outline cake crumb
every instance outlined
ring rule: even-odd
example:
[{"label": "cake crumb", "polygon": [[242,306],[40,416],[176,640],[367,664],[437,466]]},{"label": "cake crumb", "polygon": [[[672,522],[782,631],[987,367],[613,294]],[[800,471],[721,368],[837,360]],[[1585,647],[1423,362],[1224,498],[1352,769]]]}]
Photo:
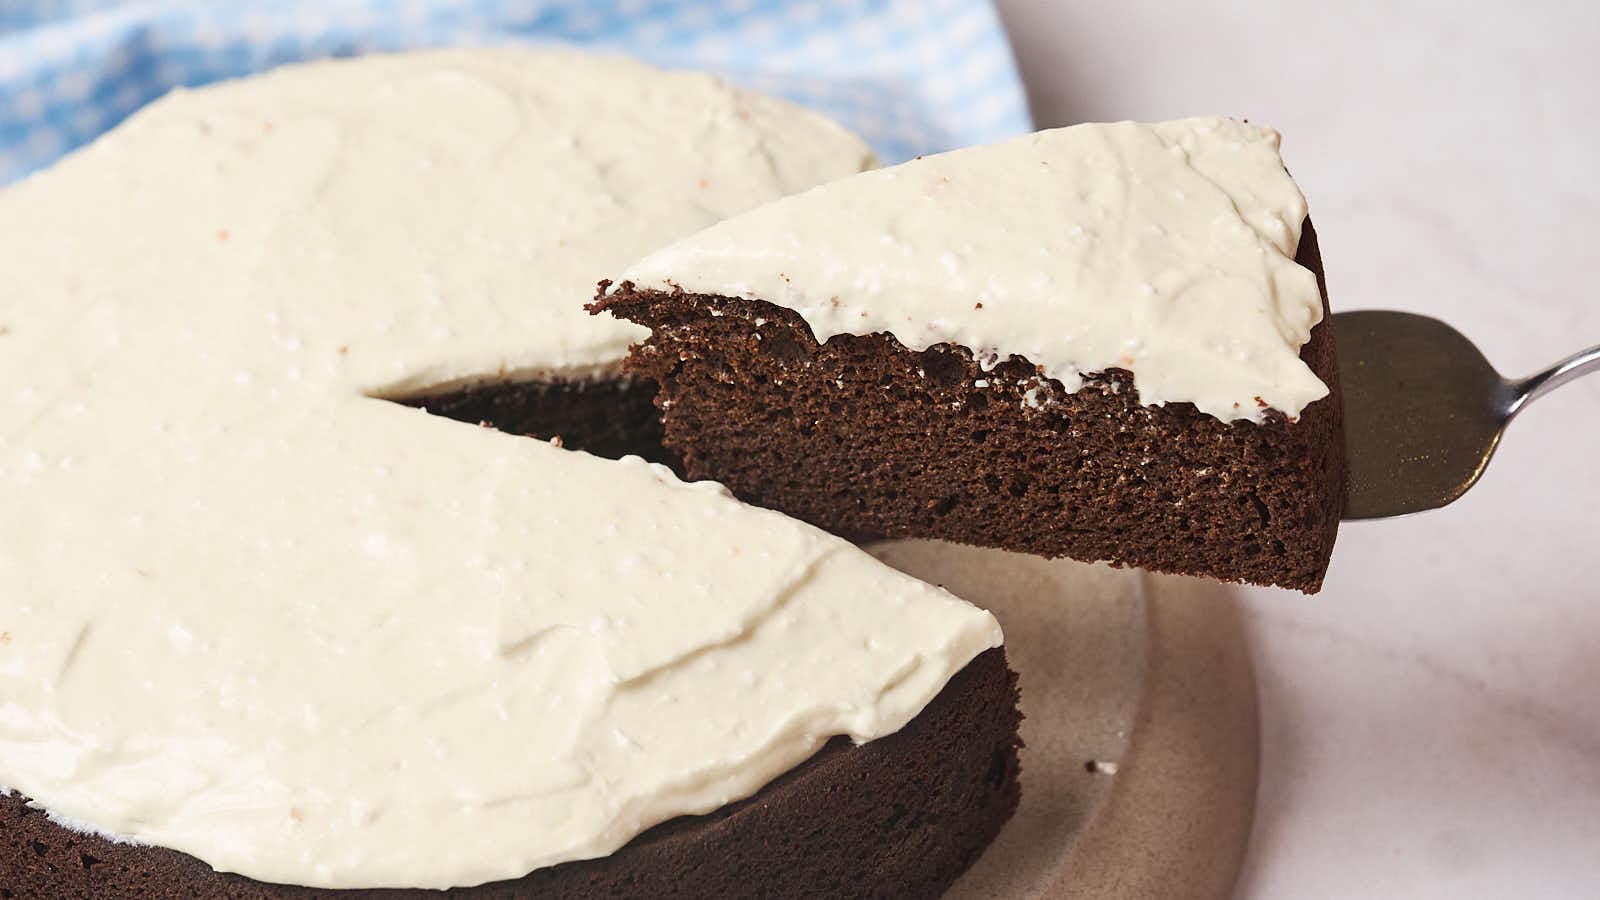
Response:
[{"label": "cake crumb", "polygon": [[553,446],[559,448],[564,448],[564,441],[561,435],[554,435],[549,439],[549,443]]},{"label": "cake crumb", "polygon": [[709,186],[709,180],[704,177],[700,177],[697,181],[697,185],[700,190],[706,190]]},{"label": "cake crumb", "polygon": [[230,237],[230,232],[224,228],[222,229],[218,229],[217,234],[217,240],[226,242]]},{"label": "cake crumb", "polygon": [[0,645],[7,645],[11,643],[12,637],[11,633],[7,631],[3,632],[0,632]]},{"label": "cake crumb", "polygon": [[1266,408],[1270,405],[1259,396],[1255,396],[1254,399],[1256,403],[1259,408]]},{"label": "cake crumb", "polygon": [[350,349],[348,345],[340,345],[337,349],[337,351],[340,356],[344,356],[348,354]]},{"label": "cake crumb", "polygon": [[974,310],[980,310],[984,308],[984,304],[980,301],[975,303]]},{"label": "cake crumb", "polygon": [[297,807],[291,807],[289,811],[289,816],[294,822],[299,823],[304,822],[304,815]]}]

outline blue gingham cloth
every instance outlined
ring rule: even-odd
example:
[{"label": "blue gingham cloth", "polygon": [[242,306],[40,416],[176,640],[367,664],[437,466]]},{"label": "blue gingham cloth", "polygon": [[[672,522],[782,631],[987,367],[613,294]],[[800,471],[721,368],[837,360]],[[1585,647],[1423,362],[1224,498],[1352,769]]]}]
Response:
[{"label": "blue gingham cloth", "polygon": [[662,66],[713,70],[744,86],[786,97],[829,114],[865,137],[886,161],[1003,138],[1031,128],[1023,91],[1004,32],[989,0],[402,0],[165,0],[0,0],[0,184],[15,179],[89,140],[176,85],[192,86],[258,71],[296,60],[416,47],[525,41],[577,45],[628,53]]}]

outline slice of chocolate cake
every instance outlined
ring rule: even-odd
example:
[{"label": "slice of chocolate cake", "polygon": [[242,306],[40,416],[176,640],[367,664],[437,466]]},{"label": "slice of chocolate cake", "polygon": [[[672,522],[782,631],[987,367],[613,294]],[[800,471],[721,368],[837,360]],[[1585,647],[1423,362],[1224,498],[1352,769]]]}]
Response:
[{"label": "slice of chocolate cake", "polygon": [[602,290],[593,307],[652,328],[626,370],[659,382],[666,440],[692,478],[718,479],[747,501],[781,510],[851,538],[928,537],[1316,592],[1334,543],[1344,486],[1340,403],[1320,258],[1303,198],[1281,164],[1276,133],[1223,118],[1156,124],[1083,125],[919,160],[835,182],[739,216],[644,259]]},{"label": "slice of chocolate cake", "polygon": [[[937,588],[891,570],[836,536],[631,457],[613,460],[426,414],[387,399],[456,395],[517,410],[527,383],[607,379],[599,352],[619,335],[522,296],[524,286],[568,278],[562,241],[640,241],[633,215],[683,198],[643,196],[684,173],[584,149],[584,123],[618,91],[661,113],[647,142],[664,158],[693,156],[709,134],[763,161],[705,175],[785,184],[788,157],[760,150],[771,109],[699,76],[667,76],[623,60],[505,49],[433,52],[304,66],[164,99],[64,161],[0,194],[0,702],[0,898],[392,896],[691,896],[826,892],[932,896],[977,856],[1016,805],[1016,695],[993,617]],[[509,204],[530,167],[565,165],[579,151],[595,163]],[[540,396],[551,416],[579,418],[563,385]],[[633,210],[599,235],[595,218],[621,196]],[[703,118],[688,137],[672,104],[689,102]]]}]

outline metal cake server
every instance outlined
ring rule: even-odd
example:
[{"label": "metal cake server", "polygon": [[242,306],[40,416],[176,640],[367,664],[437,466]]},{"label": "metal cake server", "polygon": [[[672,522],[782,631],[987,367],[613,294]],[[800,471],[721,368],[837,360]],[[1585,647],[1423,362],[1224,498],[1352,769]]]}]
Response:
[{"label": "metal cake server", "polygon": [[1349,480],[1344,520],[1380,518],[1439,508],[1459,498],[1481,477],[1509,421],[1534,399],[1585,374],[1600,371],[1600,345],[1586,349],[1530,377],[1511,381],[1499,375],[1474,344],[1444,321],[1406,312],[1369,310],[1334,314],[1333,325],[1343,394]]}]

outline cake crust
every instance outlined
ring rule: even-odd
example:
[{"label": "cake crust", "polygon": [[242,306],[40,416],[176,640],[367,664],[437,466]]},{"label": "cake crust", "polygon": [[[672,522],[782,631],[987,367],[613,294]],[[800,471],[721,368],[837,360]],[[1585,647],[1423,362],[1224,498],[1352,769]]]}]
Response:
[{"label": "cake crust", "polygon": [[193,857],[163,848],[118,843],[63,828],[17,795],[0,796],[0,897],[4,900],[123,900],[173,897],[242,900],[287,900],[334,894],[354,900],[399,900],[445,896],[485,900],[519,897],[564,898],[629,898],[807,896],[918,898],[938,896],[973,863],[1013,813],[1019,800],[1017,684],[1000,647],[971,661],[918,716],[899,732],[857,747],[837,736],[812,758],[747,798],[704,816],[680,817],[649,830],[610,856],[537,870],[524,878],[447,891],[379,889],[330,892],[261,882],[216,871]]},{"label": "cake crust", "polygon": [[1342,410],[1325,281],[1316,234],[1307,219],[1295,260],[1316,275],[1325,313],[1299,355],[1330,391],[1292,421],[1270,408],[1261,423],[1220,421],[1188,403],[1142,406],[1130,372],[1116,368],[1088,375],[1081,390],[1070,393],[1027,360],[1014,356],[986,370],[967,348],[943,344],[914,352],[886,334],[837,335],[822,344],[794,311],[759,300],[603,285],[591,311],[606,311],[652,328],[652,337],[633,349],[624,371],[659,382],[665,446],[681,457],[688,478],[721,480],[741,499],[788,513],[854,540],[930,538],[1316,592],[1321,588],[1345,496]]}]

